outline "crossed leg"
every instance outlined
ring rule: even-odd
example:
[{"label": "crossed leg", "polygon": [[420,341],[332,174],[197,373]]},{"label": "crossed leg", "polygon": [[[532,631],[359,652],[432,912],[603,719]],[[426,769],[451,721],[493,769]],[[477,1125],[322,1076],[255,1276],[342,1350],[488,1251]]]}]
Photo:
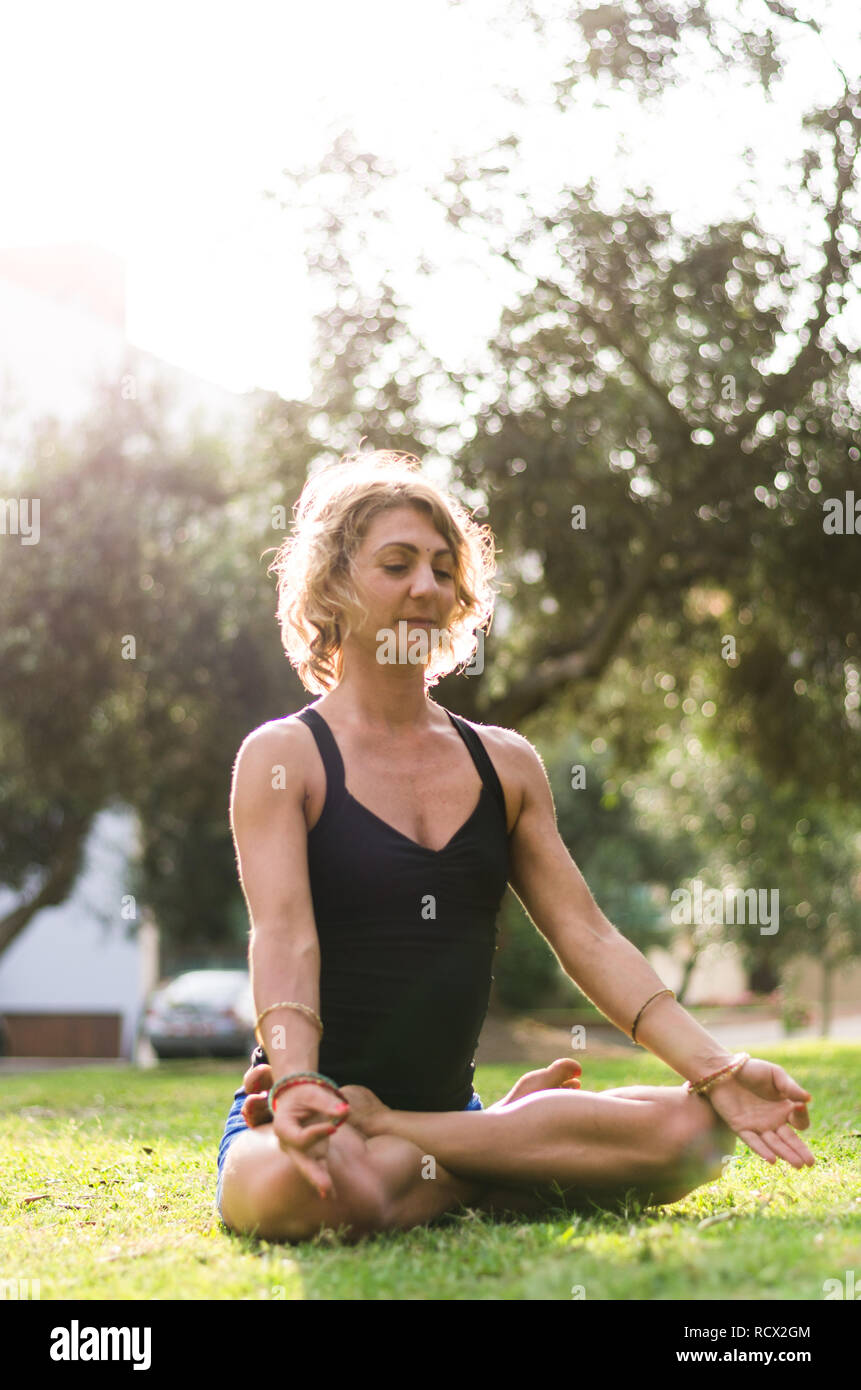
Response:
[{"label": "crossed leg", "polygon": [[460,1115],[419,1116],[394,1111],[377,1121],[402,1138],[421,1141],[457,1175],[482,1177],[485,1186],[471,1202],[479,1211],[536,1215],[560,1207],[588,1210],[595,1206],[611,1206],[632,1196],[645,1205],[675,1202],[699,1185],[721,1175],[724,1156],[733,1153],[736,1138],[702,1097],[690,1096],[681,1085],[670,1087],[636,1086],[575,1094],[545,1089],[514,1101],[497,1114],[485,1111],[481,1127],[464,1128]]},{"label": "crossed leg", "polygon": [[564,1058],[522,1078],[503,1101],[483,1112],[391,1112],[362,1087],[342,1087],[353,1108],[349,1120],[329,1139],[328,1160],[336,1194],[320,1200],[279,1146],[270,1123],[256,1126],[238,1137],[229,1151],[224,1170],[222,1216],[230,1228],[272,1240],[301,1241],[328,1227],[350,1242],[377,1232],[425,1224],[464,1204],[490,1213],[513,1212],[532,1215],[559,1205],[608,1205],[631,1193],[646,1204],[675,1201],[700,1184],[720,1175],[722,1155],[733,1152],[735,1137],[704,1098],[688,1095],[682,1087],[631,1087],[599,1092],[576,1091],[578,1064]]}]

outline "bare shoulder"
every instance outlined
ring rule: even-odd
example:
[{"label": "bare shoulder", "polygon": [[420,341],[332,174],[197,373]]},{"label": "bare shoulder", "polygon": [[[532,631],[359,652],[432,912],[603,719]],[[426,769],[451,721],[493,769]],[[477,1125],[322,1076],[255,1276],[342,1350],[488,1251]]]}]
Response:
[{"label": "bare shoulder", "polygon": [[298,712],[265,722],[249,733],[242,742],[237,754],[237,761],[247,750],[254,759],[262,758],[272,753],[289,753],[293,760],[300,759],[314,747],[313,736],[308,726],[298,718]]},{"label": "bare shoulder", "polygon": [[313,738],[308,727],[293,714],[261,724],[246,736],[237,753],[233,770],[234,787],[241,781],[245,783],[259,782],[262,777],[268,782],[281,768],[286,783],[304,786],[313,765],[311,761]]},{"label": "bare shoulder", "polygon": [[546,775],[543,762],[538,752],[528,739],[515,730],[501,726],[465,721],[482,739],[498,770],[500,766],[515,779],[520,777],[531,781],[537,774]]},{"label": "bare shoulder", "polygon": [[541,756],[529,740],[515,730],[506,727],[464,720],[481,738],[502,784],[509,812],[514,811],[513,817],[509,813],[509,831],[513,827],[526,803],[549,795],[549,780]]}]

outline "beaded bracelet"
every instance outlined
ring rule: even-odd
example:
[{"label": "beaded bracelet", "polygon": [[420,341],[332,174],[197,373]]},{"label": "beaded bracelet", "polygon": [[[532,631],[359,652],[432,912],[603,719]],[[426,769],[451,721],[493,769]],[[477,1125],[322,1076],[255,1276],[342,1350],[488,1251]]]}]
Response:
[{"label": "beaded bracelet", "polygon": [[269,1104],[271,1112],[275,1113],[275,1101],[276,1095],[292,1086],[309,1083],[322,1085],[340,1097],[341,1094],[337,1085],[332,1079],[316,1072],[307,1072],[287,1075],[274,1084],[269,1093]]},{"label": "beaded bracelet", "polygon": [[750,1054],[742,1052],[735,1055],[727,1066],[710,1075],[696,1082],[686,1081],[685,1088],[689,1094],[696,1094],[707,1095],[711,1089],[718,1081],[731,1075],[740,1070],[750,1058]]}]

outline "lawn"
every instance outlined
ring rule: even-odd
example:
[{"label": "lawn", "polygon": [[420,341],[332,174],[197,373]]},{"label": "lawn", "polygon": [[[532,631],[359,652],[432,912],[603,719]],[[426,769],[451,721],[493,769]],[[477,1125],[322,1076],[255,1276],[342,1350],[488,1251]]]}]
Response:
[{"label": "lawn", "polygon": [[[818,1161],[812,1170],[768,1165],[739,1143],[722,1177],[671,1206],[589,1216],[493,1221],[465,1210],[432,1227],[380,1236],[351,1248],[327,1234],[290,1248],[227,1233],[214,1211],[215,1157],[223,1123],[243,1069],[242,1062],[170,1062],[149,1071],[86,1068],[4,1076],[5,1108],[0,1123],[0,1270],[3,1278],[39,1279],[41,1299],[198,1299],[567,1300],[576,1288],[586,1300],[758,1299],[823,1300],[823,1282],[854,1271],[861,1288],[861,1116],[861,1045],[799,1041],[766,1050],[814,1095],[805,1139]],[[591,1060],[583,1053],[584,1085],[595,1090],[628,1083],[677,1084],[678,1078],[655,1058]],[[526,1067],[490,1065],[478,1068],[475,1083],[486,1105],[499,1098]]]}]

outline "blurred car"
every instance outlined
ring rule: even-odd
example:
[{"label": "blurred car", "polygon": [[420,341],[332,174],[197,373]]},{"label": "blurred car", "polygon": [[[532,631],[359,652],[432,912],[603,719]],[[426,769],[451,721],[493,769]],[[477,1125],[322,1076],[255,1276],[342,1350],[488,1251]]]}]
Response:
[{"label": "blurred car", "polygon": [[211,1056],[248,1056],[255,1043],[254,1033],[255,1013],[250,981],[247,971],[211,969],[187,972],[158,988],[151,997],[144,1018],[142,1031],[159,1058]]}]

